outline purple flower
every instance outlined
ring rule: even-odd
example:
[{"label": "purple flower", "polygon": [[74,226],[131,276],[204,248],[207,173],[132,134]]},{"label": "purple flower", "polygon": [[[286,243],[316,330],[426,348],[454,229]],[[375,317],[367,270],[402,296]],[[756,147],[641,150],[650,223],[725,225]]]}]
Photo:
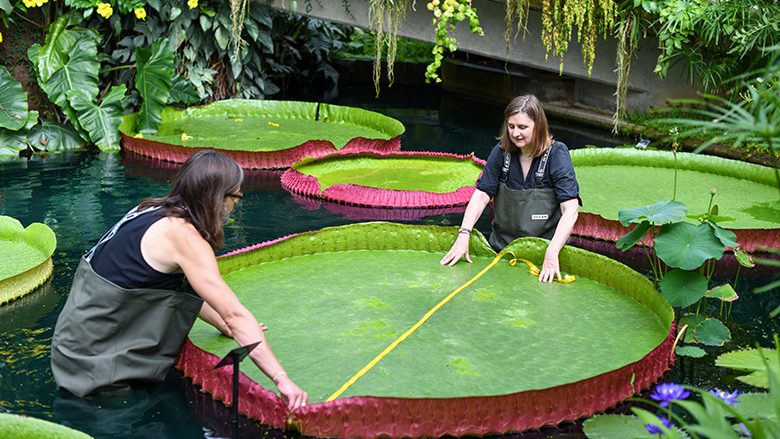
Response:
[{"label": "purple flower", "polygon": [[[646,424],[645,427],[647,431],[651,434],[662,434],[663,432],[659,427],[653,424]],[[671,429],[672,427],[672,422],[667,418],[659,415],[658,419],[666,428]]]},{"label": "purple flower", "polygon": [[658,402],[661,407],[668,407],[671,401],[686,399],[690,394],[690,392],[686,390],[680,385],[672,383],[663,383],[656,386],[653,392],[651,393],[650,398]]},{"label": "purple flower", "polygon": [[723,401],[730,406],[734,406],[735,405],[740,394],[738,390],[731,392],[726,391],[718,389],[714,389],[709,392]]}]

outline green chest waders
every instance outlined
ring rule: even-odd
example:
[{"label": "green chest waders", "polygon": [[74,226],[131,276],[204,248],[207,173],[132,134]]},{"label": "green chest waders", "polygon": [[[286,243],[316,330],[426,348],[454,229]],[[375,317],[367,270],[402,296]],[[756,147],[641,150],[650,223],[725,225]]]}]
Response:
[{"label": "green chest waders", "polygon": [[541,159],[537,170],[534,176],[536,187],[528,189],[512,189],[506,186],[506,177],[508,173],[511,155],[505,154],[504,164],[498,188],[493,201],[494,217],[491,227],[490,244],[497,252],[514,240],[520,237],[539,237],[551,239],[561,217],[560,204],[557,200],[553,189],[543,187],[543,177],[549,154],[549,150]]},{"label": "green chest waders", "polygon": [[91,394],[120,390],[129,387],[129,383],[135,381],[157,382],[163,380],[174,363],[181,346],[201,308],[203,301],[198,297],[184,292],[156,289],[127,289],[119,287],[95,273],[89,261],[92,251],[80,260],[69,296],[56,324],[52,341],[51,364],[54,377],[58,385],[81,397]]}]

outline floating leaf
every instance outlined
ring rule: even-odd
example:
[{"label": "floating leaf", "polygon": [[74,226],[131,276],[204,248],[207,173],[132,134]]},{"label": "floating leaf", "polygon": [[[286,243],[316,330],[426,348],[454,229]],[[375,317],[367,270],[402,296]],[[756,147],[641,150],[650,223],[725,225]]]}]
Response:
[{"label": "floating leaf", "polygon": [[662,226],[661,231],[654,241],[655,250],[658,257],[669,266],[689,270],[698,269],[707,259],[720,259],[725,248],[710,226],[703,224],[695,225],[688,223],[676,223]]},{"label": "floating leaf", "polygon": [[647,221],[655,225],[660,225],[672,223],[680,220],[684,218],[688,211],[687,207],[682,203],[672,200],[666,200],[649,205],[631,209],[620,209],[618,215],[619,222],[625,226],[631,223],[639,223]]},{"label": "floating leaf", "polygon": [[706,351],[700,347],[694,346],[678,346],[675,351],[676,355],[681,356],[696,358],[701,358],[706,355]]},{"label": "floating leaf", "polygon": [[724,284],[710,289],[705,292],[705,297],[717,298],[725,302],[732,302],[740,298],[736,292],[730,284]]},{"label": "floating leaf", "polygon": [[589,439],[603,439],[648,438],[655,437],[646,430],[644,422],[636,416],[614,415],[597,415],[586,420],[583,424],[583,431]]},{"label": "floating leaf", "polygon": [[694,338],[695,329],[707,318],[702,315],[694,314],[690,314],[680,319],[678,326],[681,327],[688,325],[685,335],[684,340],[687,344],[693,342]]},{"label": "floating leaf", "polygon": [[710,346],[721,346],[731,339],[731,334],[727,327],[719,320],[715,318],[706,318],[702,323],[695,328],[694,335],[694,342],[701,343]]},{"label": "floating leaf", "polygon": [[730,352],[720,355],[715,362],[716,366],[728,368],[752,373],[748,375],[737,377],[738,380],[757,387],[768,388],[769,384],[769,378],[766,364],[769,364],[769,369],[775,374],[780,373],[780,367],[776,350],[763,348],[759,351],[758,349],[749,349]]},{"label": "floating leaf", "polygon": [[698,273],[674,269],[665,274],[659,284],[662,294],[672,306],[681,307],[686,307],[697,302],[704,296],[708,282],[706,278]]}]

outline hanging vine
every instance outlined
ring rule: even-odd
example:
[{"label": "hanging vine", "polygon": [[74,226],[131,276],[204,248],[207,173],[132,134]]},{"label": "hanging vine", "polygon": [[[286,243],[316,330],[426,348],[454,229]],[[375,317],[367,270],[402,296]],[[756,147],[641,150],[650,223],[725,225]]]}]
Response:
[{"label": "hanging vine", "polygon": [[[507,54],[508,54],[511,44],[522,31],[524,35],[527,31],[527,23],[530,0],[507,0],[505,19],[505,35]],[[516,29],[513,36],[513,22],[517,21]]]},{"label": "hanging vine", "polygon": [[471,32],[483,37],[484,32],[480,24],[476,9],[472,5],[471,0],[431,0],[427,5],[428,9],[434,13],[433,24],[435,31],[433,54],[435,59],[426,67],[426,82],[441,82],[438,72],[446,50],[450,52],[457,51],[458,43],[456,39],[449,36],[450,32],[454,31],[457,22],[468,20]]},{"label": "hanging vine", "polygon": [[387,47],[387,53],[386,58],[388,83],[392,86],[394,79],[393,71],[396,54],[398,29],[401,22],[405,19],[407,10],[409,5],[409,0],[370,0],[369,9],[369,19],[370,27],[375,35],[375,54],[373,74],[376,95],[378,98],[380,91],[381,67],[382,57],[385,47]]},{"label": "hanging vine", "polygon": [[241,59],[240,52],[241,48],[245,43],[241,37],[248,8],[248,0],[230,0],[231,14],[231,44],[233,47],[233,62],[236,63]]}]

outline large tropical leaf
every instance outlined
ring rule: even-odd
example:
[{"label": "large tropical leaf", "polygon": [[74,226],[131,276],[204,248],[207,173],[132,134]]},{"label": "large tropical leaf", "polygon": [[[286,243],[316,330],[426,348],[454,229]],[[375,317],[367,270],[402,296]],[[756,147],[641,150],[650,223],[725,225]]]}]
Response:
[{"label": "large tropical leaf", "polygon": [[125,95],[126,86],[113,86],[100,105],[95,105],[87,91],[81,90],[72,90],[67,94],[72,106],[79,114],[79,122],[89,133],[91,141],[97,145],[101,151],[114,151],[119,150],[119,133],[118,128],[122,121],[122,101]]},{"label": "large tropical leaf", "polygon": [[9,0],[0,0],[0,10],[1,10],[6,13],[4,14],[10,15],[13,9],[13,4],[12,6]]},{"label": "large tropical leaf", "polygon": [[672,200],[665,200],[651,205],[638,207],[633,209],[620,209],[618,215],[619,222],[625,226],[631,223],[639,223],[647,221],[655,225],[660,225],[672,223],[680,220],[684,218],[688,211],[687,207],[683,203]]},{"label": "large tropical leaf", "polygon": [[708,259],[720,259],[726,246],[716,237],[712,228],[706,224],[675,223],[662,226],[661,231],[654,241],[655,250],[658,257],[667,265],[685,270],[692,270],[698,268]]},{"label": "large tropical leaf", "polygon": [[161,113],[164,106],[168,101],[171,91],[172,79],[174,71],[174,57],[167,39],[157,40],[150,48],[137,48],[136,53],[137,66],[136,81],[136,87],[143,100],[139,113],[138,122],[138,132],[156,132],[161,120]]},{"label": "large tropical leaf", "polygon": [[86,37],[97,40],[98,36],[95,31],[82,28],[69,28],[81,21],[78,15],[71,13],[60,16],[49,28],[43,46],[33,45],[28,52],[38,75],[40,84],[46,83],[55,72],[60,69],[68,62],[70,50],[75,46],[78,41]]},{"label": "large tropical leaf", "polygon": [[47,121],[35,126],[29,133],[28,138],[31,145],[36,149],[50,151],[76,150],[85,147],[87,143],[74,128],[68,125]]},{"label": "large tropical leaf", "polygon": [[15,80],[4,66],[0,66],[0,128],[6,128],[13,131],[19,130],[25,125],[28,115],[27,95],[19,82]]},{"label": "large tropical leaf", "polygon": [[0,128],[0,157],[19,157],[19,152],[28,148],[26,132],[12,131],[6,129]]},{"label": "large tropical leaf", "polygon": [[707,279],[698,273],[674,269],[665,274],[659,283],[659,286],[663,295],[671,305],[679,307],[686,307],[700,300],[704,295],[707,289]]},{"label": "large tropical leaf", "polygon": [[192,105],[197,103],[201,100],[197,90],[194,85],[179,75],[177,75],[173,78],[170,95],[168,100],[168,104],[173,104],[177,103],[187,105]]}]

